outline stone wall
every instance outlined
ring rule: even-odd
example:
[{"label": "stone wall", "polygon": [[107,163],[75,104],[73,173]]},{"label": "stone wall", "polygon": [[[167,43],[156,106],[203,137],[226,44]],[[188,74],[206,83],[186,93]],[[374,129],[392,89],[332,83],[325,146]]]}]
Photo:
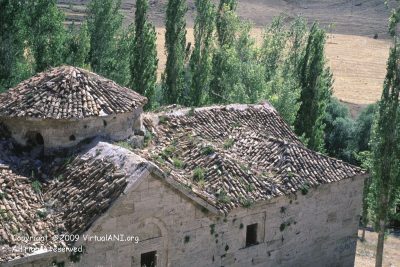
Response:
[{"label": "stone wall", "polygon": [[[129,194],[120,197],[103,217],[97,220],[86,234],[101,236],[107,234],[120,234],[138,236],[141,241],[137,244],[130,242],[78,242],[85,246],[87,251],[78,263],[66,262],[66,266],[140,266],[140,254],[151,251],[157,250],[157,266],[185,267],[220,266],[353,266],[355,254],[359,216],[361,205],[363,178],[346,179],[339,182],[323,185],[290,198],[285,196],[260,203],[248,209],[236,209],[226,217],[213,215],[157,178],[149,175],[138,183]],[[258,245],[246,247],[246,231],[247,225],[258,223],[257,232]],[[39,263],[25,263],[29,258],[18,261],[20,265],[6,265],[10,266],[43,266],[44,259]],[[48,257],[46,262],[51,263],[56,257]],[[64,255],[58,254],[60,261]]]},{"label": "stone wall", "polygon": [[53,149],[70,147],[77,144],[84,139],[96,136],[102,136],[111,138],[113,140],[122,140],[127,138],[133,134],[133,129],[140,129],[141,125],[141,119],[142,107],[132,112],[117,114],[101,117],[91,117],[78,120],[56,120],[52,119],[40,120],[29,120],[21,118],[0,118],[0,121],[7,126],[16,142],[22,145],[26,145],[28,132],[35,133],[40,133],[43,138],[45,151],[49,151]]}]

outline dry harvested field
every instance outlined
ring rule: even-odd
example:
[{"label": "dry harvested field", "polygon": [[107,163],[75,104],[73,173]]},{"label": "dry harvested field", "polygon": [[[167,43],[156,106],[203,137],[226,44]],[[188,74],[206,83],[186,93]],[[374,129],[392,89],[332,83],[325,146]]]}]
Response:
[{"label": "dry harvested field", "polygon": [[[357,246],[357,251],[356,258],[355,267],[375,267],[375,252],[377,241],[377,233],[366,231],[366,242],[362,242],[358,241]],[[400,238],[393,235],[389,235],[385,241],[384,254],[383,267],[400,267]],[[359,236],[361,236],[361,231],[359,231]]]},{"label": "dry harvested field", "polygon": [[[317,20],[322,25],[329,28],[329,37],[326,47],[326,54],[335,77],[334,92],[338,98],[349,105],[354,113],[367,104],[372,103],[379,99],[381,92],[390,42],[388,41],[386,32],[387,18],[389,13],[382,0],[256,0],[239,0],[238,13],[241,18],[249,20],[254,23],[253,35],[259,42],[262,38],[262,29],[276,16],[283,14],[290,18],[301,15],[312,21]],[[150,0],[150,12],[149,16],[157,28],[159,62],[159,74],[164,70],[166,58],[164,52],[164,24],[166,4],[167,0]],[[89,0],[58,0],[60,6],[66,13],[69,21],[81,22],[84,18],[85,5]],[[123,0],[122,9],[127,25],[134,20],[135,0]],[[193,22],[195,14],[194,0],[188,0],[189,11],[187,15],[188,29],[188,42],[193,41]],[[376,40],[372,38],[376,33],[380,37]]]}]

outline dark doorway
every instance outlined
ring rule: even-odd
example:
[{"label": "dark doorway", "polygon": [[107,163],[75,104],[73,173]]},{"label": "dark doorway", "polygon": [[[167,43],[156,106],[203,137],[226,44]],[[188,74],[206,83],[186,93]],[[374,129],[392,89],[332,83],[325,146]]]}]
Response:
[{"label": "dark doorway", "polygon": [[33,158],[39,158],[43,156],[44,152],[44,139],[40,132],[34,131],[28,131],[25,136],[26,140],[26,148],[29,152]]},{"label": "dark doorway", "polygon": [[141,267],[156,267],[157,256],[157,252],[156,251],[153,251],[149,252],[141,254]]},{"label": "dark doorway", "polygon": [[257,224],[252,224],[247,226],[246,237],[246,246],[250,246],[258,244],[257,239]]},{"label": "dark doorway", "polygon": [[26,138],[28,147],[29,146],[37,146],[44,145],[44,141],[43,136],[38,132],[34,131],[30,131],[26,133]]}]

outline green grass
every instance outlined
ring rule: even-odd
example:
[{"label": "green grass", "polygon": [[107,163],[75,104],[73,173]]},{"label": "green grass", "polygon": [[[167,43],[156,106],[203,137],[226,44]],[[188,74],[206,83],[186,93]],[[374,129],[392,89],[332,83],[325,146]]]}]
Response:
[{"label": "green grass", "polygon": [[224,190],[222,190],[217,196],[217,200],[221,203],[226,204],[230,202],[231,200],[230,198]]},{"label": "green grass", "polygon": [[213,147],[209,146],[207,146],[202,149],[202,154],[205,155],[209,155],[215,152]]},{"label": "green grass", "polygon": [[200,167],[198,167],[194,169],[193,174],[193,179],[196,181],[204,180],[205,176],[204,171],[205,170]]},{"label": "green grass", "polygon": [[159,117],[159,124],[165,124],[167,121],[167,117],[162,115],[160,116]]},{"label": "green grass", "polygon": [[242,206],[242,207],[246,208],[250,208],[253,204],[253,201],[251,199],[247,198],[244,198],[244,197],[239,200],[239,201]]},{"label": "green grass", "polygon": [[175,153],[176,149],[174,146],[170,146],[166,147],[161,153],[161,156],[166,159],[170,157]]},{"label": "green grass", "polygon": [[197,182],[202,181],[200,180],[204,180],[205,176],[205,172],[203,168],[198,167],[194,169],[193,174],[193,180]]},{"label": "green grass", "polygon": [[184,167],[184,162],[181,160],[177,158],[174,158],[172,159],[174,167],[181,169]]},{"label": "green grass", "polygon": [[42,189],[42,185],[38,180],[34,180],[36,181],[33,181],[31,185],[32,185],[32,190],[33,188],[34,192],[38,194],[41,193]]},{"label": "green grass", "polygon": [[132,146],[126,141],[119,141],[115,143],[116,145],[126,149],[131,150],[132,148]]},{"label": "green grass", "polygon": [[228,149],[232,147],[234,143],[234,140],[232,139],[226,139],[223,145],[224,149]]}]

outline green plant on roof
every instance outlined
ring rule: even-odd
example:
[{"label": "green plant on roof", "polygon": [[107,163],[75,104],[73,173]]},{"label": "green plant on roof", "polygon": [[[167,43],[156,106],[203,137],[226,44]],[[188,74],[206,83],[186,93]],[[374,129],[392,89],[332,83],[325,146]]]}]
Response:
[{"label": "green plant on roof", "polygon": [[218,193],[217,194],[217,200],[221,203],[226,204],[230,202],[230,198],[227,193],[228,192],[226,192],[223,190],[222,190]]},{"label": "green plant on roof", "polygon": [[237,121],[233,123],[232,126],[233,128],[237,128],[240,127],[240,123]]},{"label": "green plant on roof", "polygon": [[0,200],[4,199],[6,195],[6,193],[0,190]]},{"label": "green plant on roof", "polygon": [[245,188],[246,192],[250,192],[254,191],[254,185],[250,184],[247,184]]},{"label": "green plant on roof", "polygon": [[32,185],[32,190],[33,188],[34,192],[38,194],[41,193],[42,186],[40,182],[38,180],[34,180],[36,181],[33,181],[31,185]]},{"label": "green plant on roof", "polygon": [[201,180],[197,181],[198,186],[202,189],[206,188],[205,187],[205,180],[203,179],[199,179]]},{"label": "green plant on roof", "polygon": [[147,130],[144,136],[144,147],[150,146],[149,145],[153,139],[154,138],[152,133],[148,131]]},{"label": "green plant on roof", "polygon": [[159,124],[165,124],[167,121],[167,117],[162,115],[160,116],[159,117]]},{"label": "green plant on roof", "polygon": [[48,215],[48,213],[46,209],[38,209],[37,212],[37,216],[38,214],[39,218],[43,219],[44,218]]},{"label": "green plant on roof", "polygon": [[239,165],[241,170],[244,172],[248,172],[250,169],[247,165],[241,164]]},{"label": "green plant on roof", "polygon": [[308,184],[303,184],[301,188],[300,188],[302,195],[306,195],[308,192],[310,188]]},{"label": "green plant on roof", "polygon": [[165,153],[170,156],[176,151],[176,148],[174,146],[170,145],[171,146],[166,147],[164,150]]},{"label": "green plant on roof", "polygon": [[174,167],[178,168],[180,169],[184,167],[184,162],[181,160],[177,158],[174,158],[172,159]]},{"label": "green plant on roof", "polygon": [[132,146],[128,143],[130,142],[124,141],[119,141],[115,143],[117,146],[130,150],[132,150]]},{"label": "green plant on roof", "polygon": [[229,138],[225,140],[223,145],[224,149],[228,149],[232,147],[234,143],[234,140]]},{"label": "green plant on roof", "polygon": [[160,154],[162,158],[163,157],[165,159],[166,159],[172,156],[176,150],[176,148],[175,147],[170,145],[171,146],[166,147]]},{"label": "green plant on roof", "polygon": [[197,182],[198,182],[205,179],[205,173],[204,169],[203,169],[200,167],[196,167],[193,172],[193,180]]},{"label": "green plant on roof", "polygon": [[202,154],[205,155],[209,155],[215,152],[213,147],[209,146],[207,146],[202,149]]},{"label": "green plant on roof", "polygon": [[239,203],[243,206],[242,207],[246,208],[250,208],[253,204],[253,201],[249,198],[242,197],[239,199]]},{"label": "green plant on roof", "polygon": [[195,114],[195,108],[193,107],[191,107],[187,114],[189,116],[194,116]]}]

